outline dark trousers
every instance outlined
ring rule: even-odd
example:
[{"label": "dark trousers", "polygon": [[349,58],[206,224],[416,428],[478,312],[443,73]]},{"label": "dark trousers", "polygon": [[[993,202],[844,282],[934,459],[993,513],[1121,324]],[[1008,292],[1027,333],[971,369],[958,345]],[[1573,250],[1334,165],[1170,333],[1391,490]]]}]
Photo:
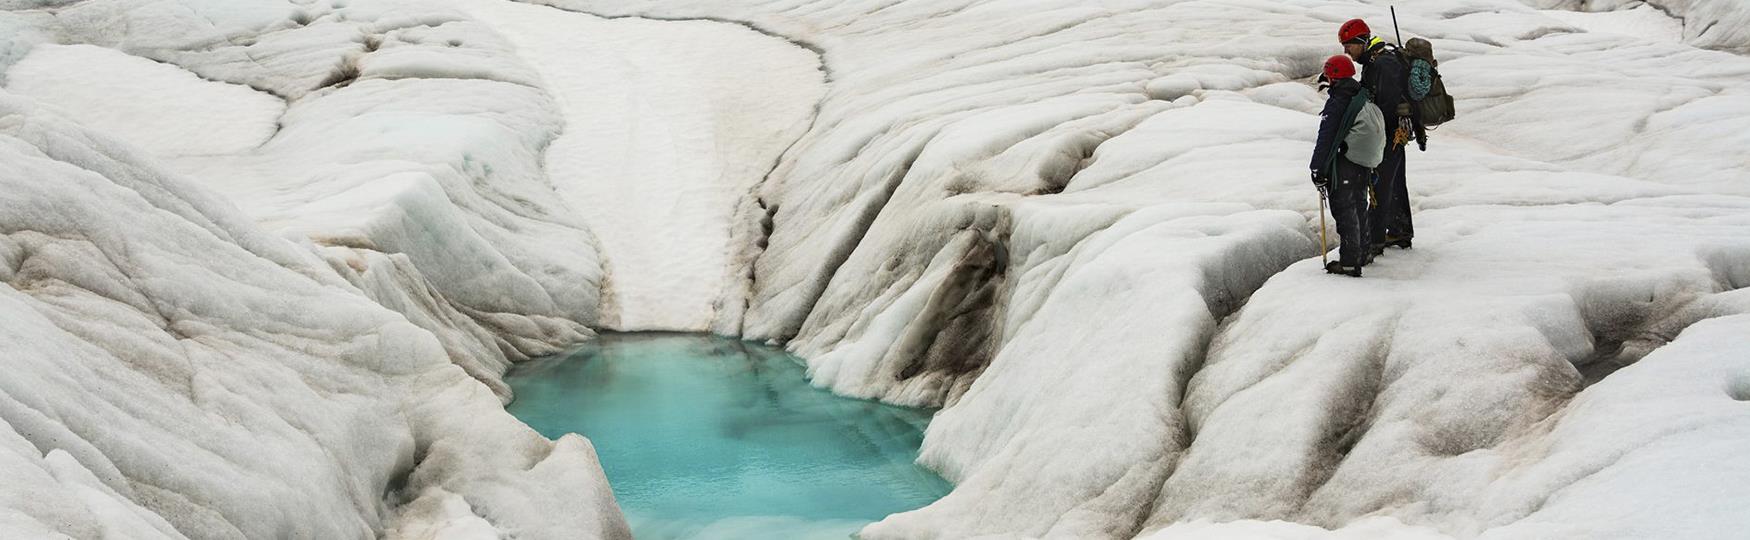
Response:
[{"label": "dark trousers", "polygon": [[1370,213],[1370,234],[1372,244],[1383,244],[1388,236],[1406,238],[1413,237],[1413,226],[1405,178],[1405,146],[1394,146],[1389,145],[1377,170],[1379,178],[1374,186],[1374,192],[1377,205]]},{"label": "dark trousers", "polygon": [[1373,171],[1339,157],[1329,192],[1331,211],[1336,223],[1337,232],[1340,238],[1339,261],[1346,267],[1360,267],[1370,246],[1367,237],[1369,217],[1367,188]]}]

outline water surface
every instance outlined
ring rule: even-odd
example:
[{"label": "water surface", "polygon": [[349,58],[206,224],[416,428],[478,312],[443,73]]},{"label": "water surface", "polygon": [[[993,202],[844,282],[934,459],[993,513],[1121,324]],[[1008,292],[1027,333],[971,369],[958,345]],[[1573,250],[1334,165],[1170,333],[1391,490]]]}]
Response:
[{"label": "water surface", "polygon": [[640,540],[680,538],[845,538],[862,526],[893,513],[922,507],[946,494],[951,486],[933,473],[913,464],[931,412],[839,397],[809,386],[795,357],[771,347],[703,334],[607,334],[569,355],[530,362],[507,377],[517,397],[508,410],[550,438],[574,431],[592,439],[618,500]]}]

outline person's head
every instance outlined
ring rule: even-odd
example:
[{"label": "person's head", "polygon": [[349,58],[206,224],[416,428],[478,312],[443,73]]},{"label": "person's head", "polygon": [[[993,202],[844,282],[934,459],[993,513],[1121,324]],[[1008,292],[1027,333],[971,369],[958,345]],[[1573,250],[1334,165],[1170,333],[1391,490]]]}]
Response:
[{"label": "person's head", "polygon": [[1325,61],[1320,79],[1321,84],[1321,89],[1328,85],[1335,85],[1339,80],[1352,79],[1357,71],[1354,63],[1347,55],[1332,55]]},{"label": "person's head", "polygon": [[1373,38],[1370,28],[1362,19],[1351,19],[1339,27],[1338,37],[1346,55],[1352,59],[1360,59],[1366,53]]}]

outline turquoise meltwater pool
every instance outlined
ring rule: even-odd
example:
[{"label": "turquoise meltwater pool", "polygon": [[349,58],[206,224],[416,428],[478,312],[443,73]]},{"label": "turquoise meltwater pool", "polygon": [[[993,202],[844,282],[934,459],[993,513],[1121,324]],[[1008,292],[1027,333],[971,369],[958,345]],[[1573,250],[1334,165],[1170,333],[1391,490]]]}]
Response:
[{"label": "turquoise meltwater pool", "polygon": [[945,495],[951,486],[932,472],[913,464],[931,412],[839,397],[808,385],[798,359],[778,348],[707,335],[636,333],[607,334],[568,355],[533,361],[516,369],[507,379],[517,396],[508,410],[550,438],[574,431],[592,439],[618,500],[639,540],[689,539],[846,538],[863,526],[893,513],[919,508]]}]

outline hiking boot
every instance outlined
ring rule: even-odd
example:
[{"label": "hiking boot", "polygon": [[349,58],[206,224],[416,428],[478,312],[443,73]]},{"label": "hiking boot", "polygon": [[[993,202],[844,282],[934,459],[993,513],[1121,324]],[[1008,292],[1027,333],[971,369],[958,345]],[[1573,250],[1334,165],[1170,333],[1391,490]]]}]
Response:
[{"label": "hiking boot", "polygon": [[1382,250],[1386,247],[1396,247],[1407,250],[1411,249],[1412,243],[1411,237],[1407,237],[1387,236],[1379,248]]},{"label": "hiking boot", "polygon": [[1329,274],[1340,274],[1358,278],[1362,276],[1362,271],[1360,266],[1344,266],[1340,261],[1331,261],[1326,264],[1325,269]]},{"label": "hiking boot", "polygon": [[1368,257],[1376,257],[1383,256],[1386,245],[1382,243],[1383,244],[1375,244],[1371,245],[1368,251]]}]

